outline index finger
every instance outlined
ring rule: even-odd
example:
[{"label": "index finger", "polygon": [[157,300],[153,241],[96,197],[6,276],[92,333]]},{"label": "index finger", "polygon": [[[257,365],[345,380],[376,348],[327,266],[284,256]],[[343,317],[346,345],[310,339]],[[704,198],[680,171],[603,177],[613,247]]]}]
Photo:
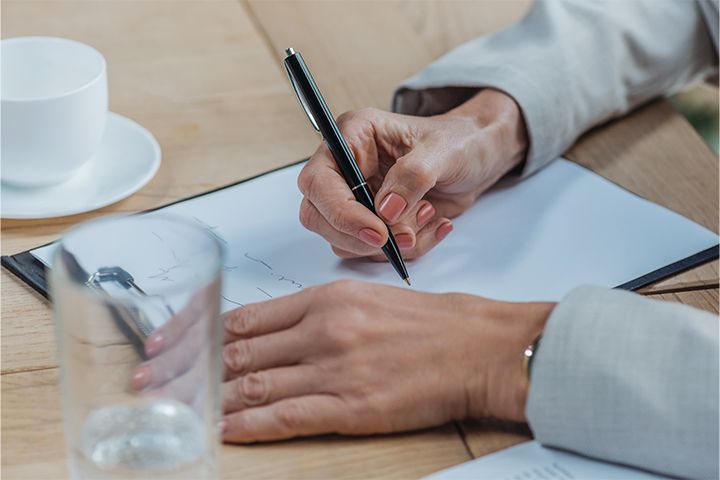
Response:
[{"label": "index finger", "polygon": [[380,218],[367,208],[358,202],[340,171],[329,149],[324,143],[318,149],[302,170],[298,178],[298,187],[308,201],[312,203],[318,211],[332,227],[341,232],[362,239],[359,235],[360,231],[367,228],[376,232],[382,239],[382,245],[387,239],[387,228]]},{"label": "index finger", "polygon": [[350,415],[347,407],[339,397],[328,394],[316,394],[284,399],[267,405],[245,409],[224,416],[225,428],[223,435],[223,441],[234,443],[250,443],[254,442],[285,439],[295,437],[347,431],[346,425],[350,423]]},{"label": "index finger", "polygon": [[145,341],[145,350],[148,357],[153,357],[162,351],[178,343],[189,328],[199,321],[208,321],[208,315],[217,315],[217,311],[212,308],[213,302],[219,295],[219,283],[214,281],[193,294],[185,305],[163,324],[154,330]]},{"label": "index finger", "polygon": [[288,329],[300,322],[308,310],[312,295],[312,288],[307,288],[291,295],[276,297],[267,301],[246,305],[230,311],[224,314],[224,344],[244,339]]}]

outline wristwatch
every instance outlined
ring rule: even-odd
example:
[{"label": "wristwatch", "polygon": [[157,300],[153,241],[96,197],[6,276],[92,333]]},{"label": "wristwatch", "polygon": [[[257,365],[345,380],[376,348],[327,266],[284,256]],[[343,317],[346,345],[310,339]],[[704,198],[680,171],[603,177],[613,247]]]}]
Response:
[{"label": "wristwatch", "polygon": [[542,334],[537,336],[533,343],[526,347],[523,353],[523,370],[528,381],[530,383],[532,362],[542,337]]}]

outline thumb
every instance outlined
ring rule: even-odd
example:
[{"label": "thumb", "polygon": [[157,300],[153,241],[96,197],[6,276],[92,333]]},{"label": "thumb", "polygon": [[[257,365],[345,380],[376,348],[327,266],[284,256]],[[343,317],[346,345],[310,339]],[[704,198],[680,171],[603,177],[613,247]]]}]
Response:
[{"label": "thumb", "polygon": [[415,206],[436,183],[439,173],[434,165],[428,161],[428,157],[423,155],[416,151],[412,151],[404,156],[399,158],[386,174],[382,184],[377,193],[375,201],[377,213],[390,224],[394,224],[402,220],[407,212],[413,212]]}]

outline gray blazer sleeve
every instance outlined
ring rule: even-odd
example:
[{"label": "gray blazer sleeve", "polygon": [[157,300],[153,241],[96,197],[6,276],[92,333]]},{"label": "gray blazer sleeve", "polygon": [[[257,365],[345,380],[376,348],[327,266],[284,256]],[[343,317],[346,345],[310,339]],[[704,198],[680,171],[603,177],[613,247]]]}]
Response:
[{"label": "gray blazer sleeve", "polygon": [[[424,116],[442,113],[462,103],[484,86],[507,92],[521,106],[531,143],[523,173],[530,174],[560,155],[587,129],[660,95],[672,93],[684,85],[717,72],[717,58],[711,32],[700,4],[687,0],[549,0],[536,2],[522,21],[501,32],[471,41],[450,52],[401,85],[393,97],[393,111]],[[705,5],[717,15],[717,3]]]},{"label": "gray blazer sleeve", "polygon": [[558,304],[548,321],[544,335],[533,362],[526,414],[535,437],[542,443],[598,458],[675,476],[709,479],[718,477],[718,416],[719,394],[718,319],[715,315],[680,304],[650,300],[627,292],[591,287],[581,287],[573,291]]}]

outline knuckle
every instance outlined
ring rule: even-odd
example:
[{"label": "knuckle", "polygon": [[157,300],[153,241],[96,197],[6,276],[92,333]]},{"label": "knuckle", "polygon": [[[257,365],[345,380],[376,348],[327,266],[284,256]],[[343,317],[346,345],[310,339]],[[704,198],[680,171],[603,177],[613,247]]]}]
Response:
[{"label": "knuckle", "polygon": [[421,245],[419,244],[415,246],[415,247],[408,251],[403,253],[404,258],[409,260],[417,258],[422,256],[426,254],[434,245],[430,244],[425,244]]},{"label": "knuckle", "polygon": [[421,188],[428,189],[435,185],[435,176],[432,167],[427,163],[423,161],[414,161],[408,158],[398,160],[398,166],[402,177],[408,179],[412,188]]},{"label": "knuckle", "polygon": [[368,311],[356,300],[361,296],[366,295],[365,291],[366,283],[350,280],[340,280],[327,285],[322,295],[323,299],[342,311],[342,315],[336,316],[333,322],[323,322],[316,325],[318,338],[322,339],[325,346],[334,351],[347,351],[365,342],[368,331]]},{"label": "knuckle", "polygon": [[270,396],[270,390],[267,379],[265,376],[259,373],[250,373],[238,379],[237,394],[240,400],[247,406],[254,406],[267,403]]},{"label": "knuckle", "polygon": [[248,336],[254,333],[258,324],[257,308],[252,305],[246,305],[232,311],[229,315],[226,322],[226,328],[229,332],[238,336]]},{"label": "knuckle", "polygon": [[376,117],[379,111],[379,109],[371,107],[364,107],[356,111],[356,116],[361,118],[368,119],[372,119]]},{"label": "knuckle", "polygon": [[333,208],[329,213],[328,218],[328,222],[337,230],[341,232],[348,233],[352,232],[352,223],[349,219],[346,210],[339,208]]},{"label": "knuckle", "polygon": [[307,188],[310,175],[308,175],[307,170],[307,164],[300,170],[302,171],[298,174],[297,181],[297,186],[300,191],[304,196]]},{"label": "knuckle", "polygon": [[299,213],[299,220],[302,225],[307,229],[313,231],[316,224],[315,211],[306,201],[302,201]]},{"label": "knuckle", "polygon": [[294,432],[301,428],[306,414],[306,409],[300,404],[296,402],[286,402],[277,410],[277,420],[284,429],[289,432]]},{"label": "knuckle", "polygon": [[340,125],[340,124],[344,124],[351,120],[355,114],[355,111],[346,111],[342,113],[336,118],[336,122]]},{"label": "knuckle", "polygon": [[451,305],[460,305],[465,299],[466,295],[454,292],[447,293],[443,293],[439,295],[444,299],[446,304]]},{"label": "knuckle", "polygon": [[342,279],[331,282],[323,287],[326,297],[334,299],[338,299],[347,298],[353,295],[357,290],[361,288],[362,283],[356,280],[346,279]]},{"label": "knuckle", "polygon": [[232,371],[237,373],[241,373],[247,371],[252,363],[252,355],[251,342],[247,340],[241,340],[232,343],[226,346],[223,351],[224,362],[226,367]]},{"label": "knuckle", "polygon": [[340,127],[345,126],[348,124],[357,122],[361,123],[364,121],[371,121],[376,118],[381,110],[371,107],[366,107],[358,109],[344,112],[337,117],[336,121]]},{"label": "knuckle", "polygon": [[308,195],[312,188],[314,176],[309,170],[308,165],[305,165],[298,176],[297,185],[301,193],[306,196]]}]

